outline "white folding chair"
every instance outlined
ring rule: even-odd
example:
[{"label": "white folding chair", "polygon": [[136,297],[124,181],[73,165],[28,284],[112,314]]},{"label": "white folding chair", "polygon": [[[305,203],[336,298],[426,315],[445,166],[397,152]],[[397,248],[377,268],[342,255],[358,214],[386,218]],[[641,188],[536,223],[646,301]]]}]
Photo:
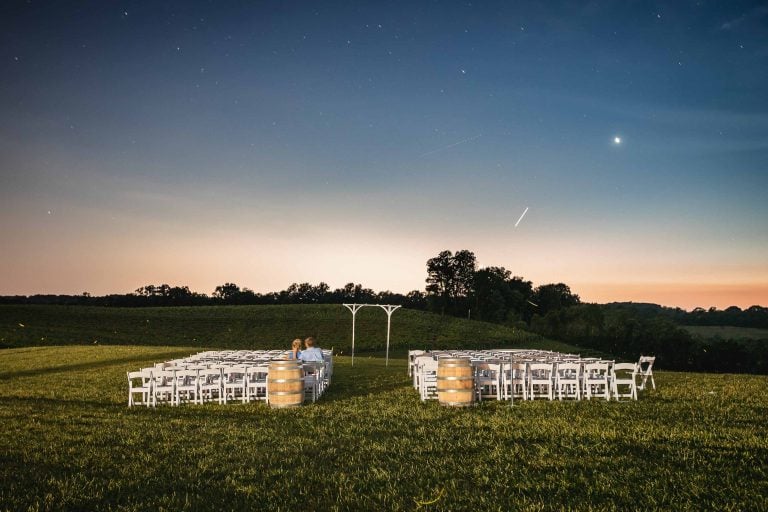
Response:
[{"label": "white folding chair", "polygon": [[555,386],[559,400],[566,398],[572,398],[577,400],[581,400],[581,364],[572,362],[557,362],[555,368]]},{"label": "white folding chair", "polygon": [[424,355],[420,356],[416,356],[414,359],[414,366],[412,374],[413,382],[413,388],[420,390],[421,388],[420,384],[421,370],[421,366],[425,364],[430,364],[436,360],[430,355]]},{"label": "white folding chair", "polygon": [[611,391],[609,382],[610,368],[610,363],[604,362],[597,362],[593,363],[588,363],[584,365],[583,383],[584,387],[584,395],[586,399],[590,399],[594,396],[598,396],[602,395],[604,399],[609,400]]},{"label": "white folding chair", "polygon": [[428,399],[437,399],[437,375],[438,361],[436,361],[431,358],[427,358],[427,360],[421,361],[417,368],[418,368],[418,377],[420,397],[422,401],[426,401]]},{"label": "white folding chair", "polygon": [[320,370],[322,363],[307,362],[302,365],[303,371],[303,378],[305,395],[305,399],[309,398],[312,402],[316,401],[320,393],[320,380],[321,382]]},{"label": "white folding chair", "polygon": [[500,401],[501,390],[500,387],[500,365],[497,363],[480,362],[474,364],[476,394],[479,400],[486,398],[495,398]]},{"label": "white folding chair", "polygon": [[324,369],[323,376],[324,379],[323,388],[327,388],[330,384],[332,378],[333,372],[333,353],[329,350],[323,350]]},{"label": "white folding chair", "polygon": [[155,407],[158,403],[170,403],[172,406],[175,402],[175,370],[157,370],[157,369],[152,372],[152,402]]},{"label": "white folding chair", "polygon": [[[129,385],[128,407],[132,407],[134,405],[144,405],[148,407],[150,406],[150,398],[152,391],[152,369],[148,368],[132,372],[127,372],[127,376]],[[137,401],[134,397],[134,395],[138,395],[142,398]]]},{"label": "white folding chair", "polygon": [[221,404],[223,401],[223,385],[222,368],[207,368],[209,369],[199,370],[199,383],[200,397],[202,402],[211,402],[215,400]]},{"label": "white folding chair", "polygon": [[550,400],[554,400],[553,385],[553,363],[530,363],[528,366],[528,376],[529,390],[528,399],[533,400],[536,398],[546,398]]},{"label": "white folding chair", "polygon": [[174,396],[175,404],[179,405],[182,401],[196,403],[200,402],[198,376],[198,370],[188,370],[190,369],[176,371],[175,378],[175,392]]},{"label": "white folding chair", "polygon": [[243,366],[231,366],[231,367],[223,369],[223,401],[225,405],[229,399],[239,400],[243,403],[247,402],[246,391],[246,368]]},{"label": "white folding chair", "polygon": [[246,401],[259,400],[267,400],[268,394],[267,388],[268,366],[256,366],[254,367],[248,367],[246,374]]},{"label": "white folding chair", "polygon": [[611,394],[617,401],[623,398],[629,398],[637,401],[637,383],[636,379],[638,372],[636,363],[617,363],[612,366],[610,381],[611,379]]},{"label": "white folding chair", "polygon": [[656,389],[652,369],[653,365],[655,361],[655,356],[642,356],[641,354],[638,364],[638,370],[640,379],[640,383],[638,387],[639,390],[644,390],[646,385],[647,380],[650,378],[651,384],[654,390]]},{"label": "white folding chair", "polygon": [[506,368],[502,375],[502,384],[501,384],[503,399],[514,400],[514,398],[521,398],[525,401],[528,397],[527,372],[527,363],[521,362],[504,363]]},{"label": "white folding chair", "polygon": [[409,377],[414,374],[415,366],[415,358],[426,353],[422,350],[409,350],[408,355],[408,364],[407,371]]}]

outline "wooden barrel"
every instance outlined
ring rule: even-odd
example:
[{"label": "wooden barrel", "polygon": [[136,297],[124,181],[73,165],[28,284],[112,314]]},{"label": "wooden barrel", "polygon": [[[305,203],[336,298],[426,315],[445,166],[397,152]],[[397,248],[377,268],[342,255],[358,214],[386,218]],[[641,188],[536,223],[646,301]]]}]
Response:
[{"label": "wooden barrel", "polygon": [[269,365],[268,380],[268,401],[271,407],[276,408],[299,407],[303,402],[304,394],[303,371],[300,361],[292,360],[282,360],[280,361],[271,361]]},{"label": "wooden barrel", "polygon": [[474,404],[475,393],[474,390],[474,374],[472,365],[470,360],[466,358],[442,358],[438,360],[437,379],[437,384],[438,400],[441,405],[461,407],[470,406]]}]

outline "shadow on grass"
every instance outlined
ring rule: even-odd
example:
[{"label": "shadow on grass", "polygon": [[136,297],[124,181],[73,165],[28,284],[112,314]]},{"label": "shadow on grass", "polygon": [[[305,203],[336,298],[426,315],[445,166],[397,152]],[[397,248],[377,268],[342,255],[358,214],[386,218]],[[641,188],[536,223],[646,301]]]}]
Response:
[{"label": "shadow on grass", "polygon": [[113,402],[90,400],[41,397],[0,397],[0,405],[4,406],[23,405],[27,404],[39,408],[73,407],[95,409],[113,409],[121,406],[121,404]]},{"label": "shadow on grass", "polygon": [[52,366],[12,372],[6,372],[0,373],[0,381],[24,377],[30,377],[75,371],[90,370],[131,363],[136,363],[151,360],[163,360],[176,357],[182,354],[188,354],[188,350],[177,350],[149,355],[145,354],[135,356],[67,365],[59,366]]}]

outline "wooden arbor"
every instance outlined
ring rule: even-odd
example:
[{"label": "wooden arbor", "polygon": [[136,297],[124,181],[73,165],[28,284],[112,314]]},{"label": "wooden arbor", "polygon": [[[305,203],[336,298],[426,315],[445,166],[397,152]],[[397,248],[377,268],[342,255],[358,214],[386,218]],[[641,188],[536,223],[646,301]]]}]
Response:
[{"label": "wooden arbor", "polygon": [[381,307],[387,314],[387,328],[386,351],[386,361],[385,365],[388,366],[388,358],[390,341],[391,321],[392,313],[402,306],[398,305],[365,304],[348,304],[343,304],[352,314],[352,351],[351,355],[352,359],[352,365],[354,365],[355,330],[356,312],[363,307]]}]

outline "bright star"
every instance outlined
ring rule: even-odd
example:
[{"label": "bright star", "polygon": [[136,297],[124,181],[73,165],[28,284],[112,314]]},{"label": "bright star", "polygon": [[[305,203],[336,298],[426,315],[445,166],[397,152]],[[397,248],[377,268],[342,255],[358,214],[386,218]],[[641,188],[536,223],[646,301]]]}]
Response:
[{"label": "bright star", "polygon": [[621,137],[617,136],[615,136],[613,140],[614,144],[618,145],[621,144],[622,140]]}]

